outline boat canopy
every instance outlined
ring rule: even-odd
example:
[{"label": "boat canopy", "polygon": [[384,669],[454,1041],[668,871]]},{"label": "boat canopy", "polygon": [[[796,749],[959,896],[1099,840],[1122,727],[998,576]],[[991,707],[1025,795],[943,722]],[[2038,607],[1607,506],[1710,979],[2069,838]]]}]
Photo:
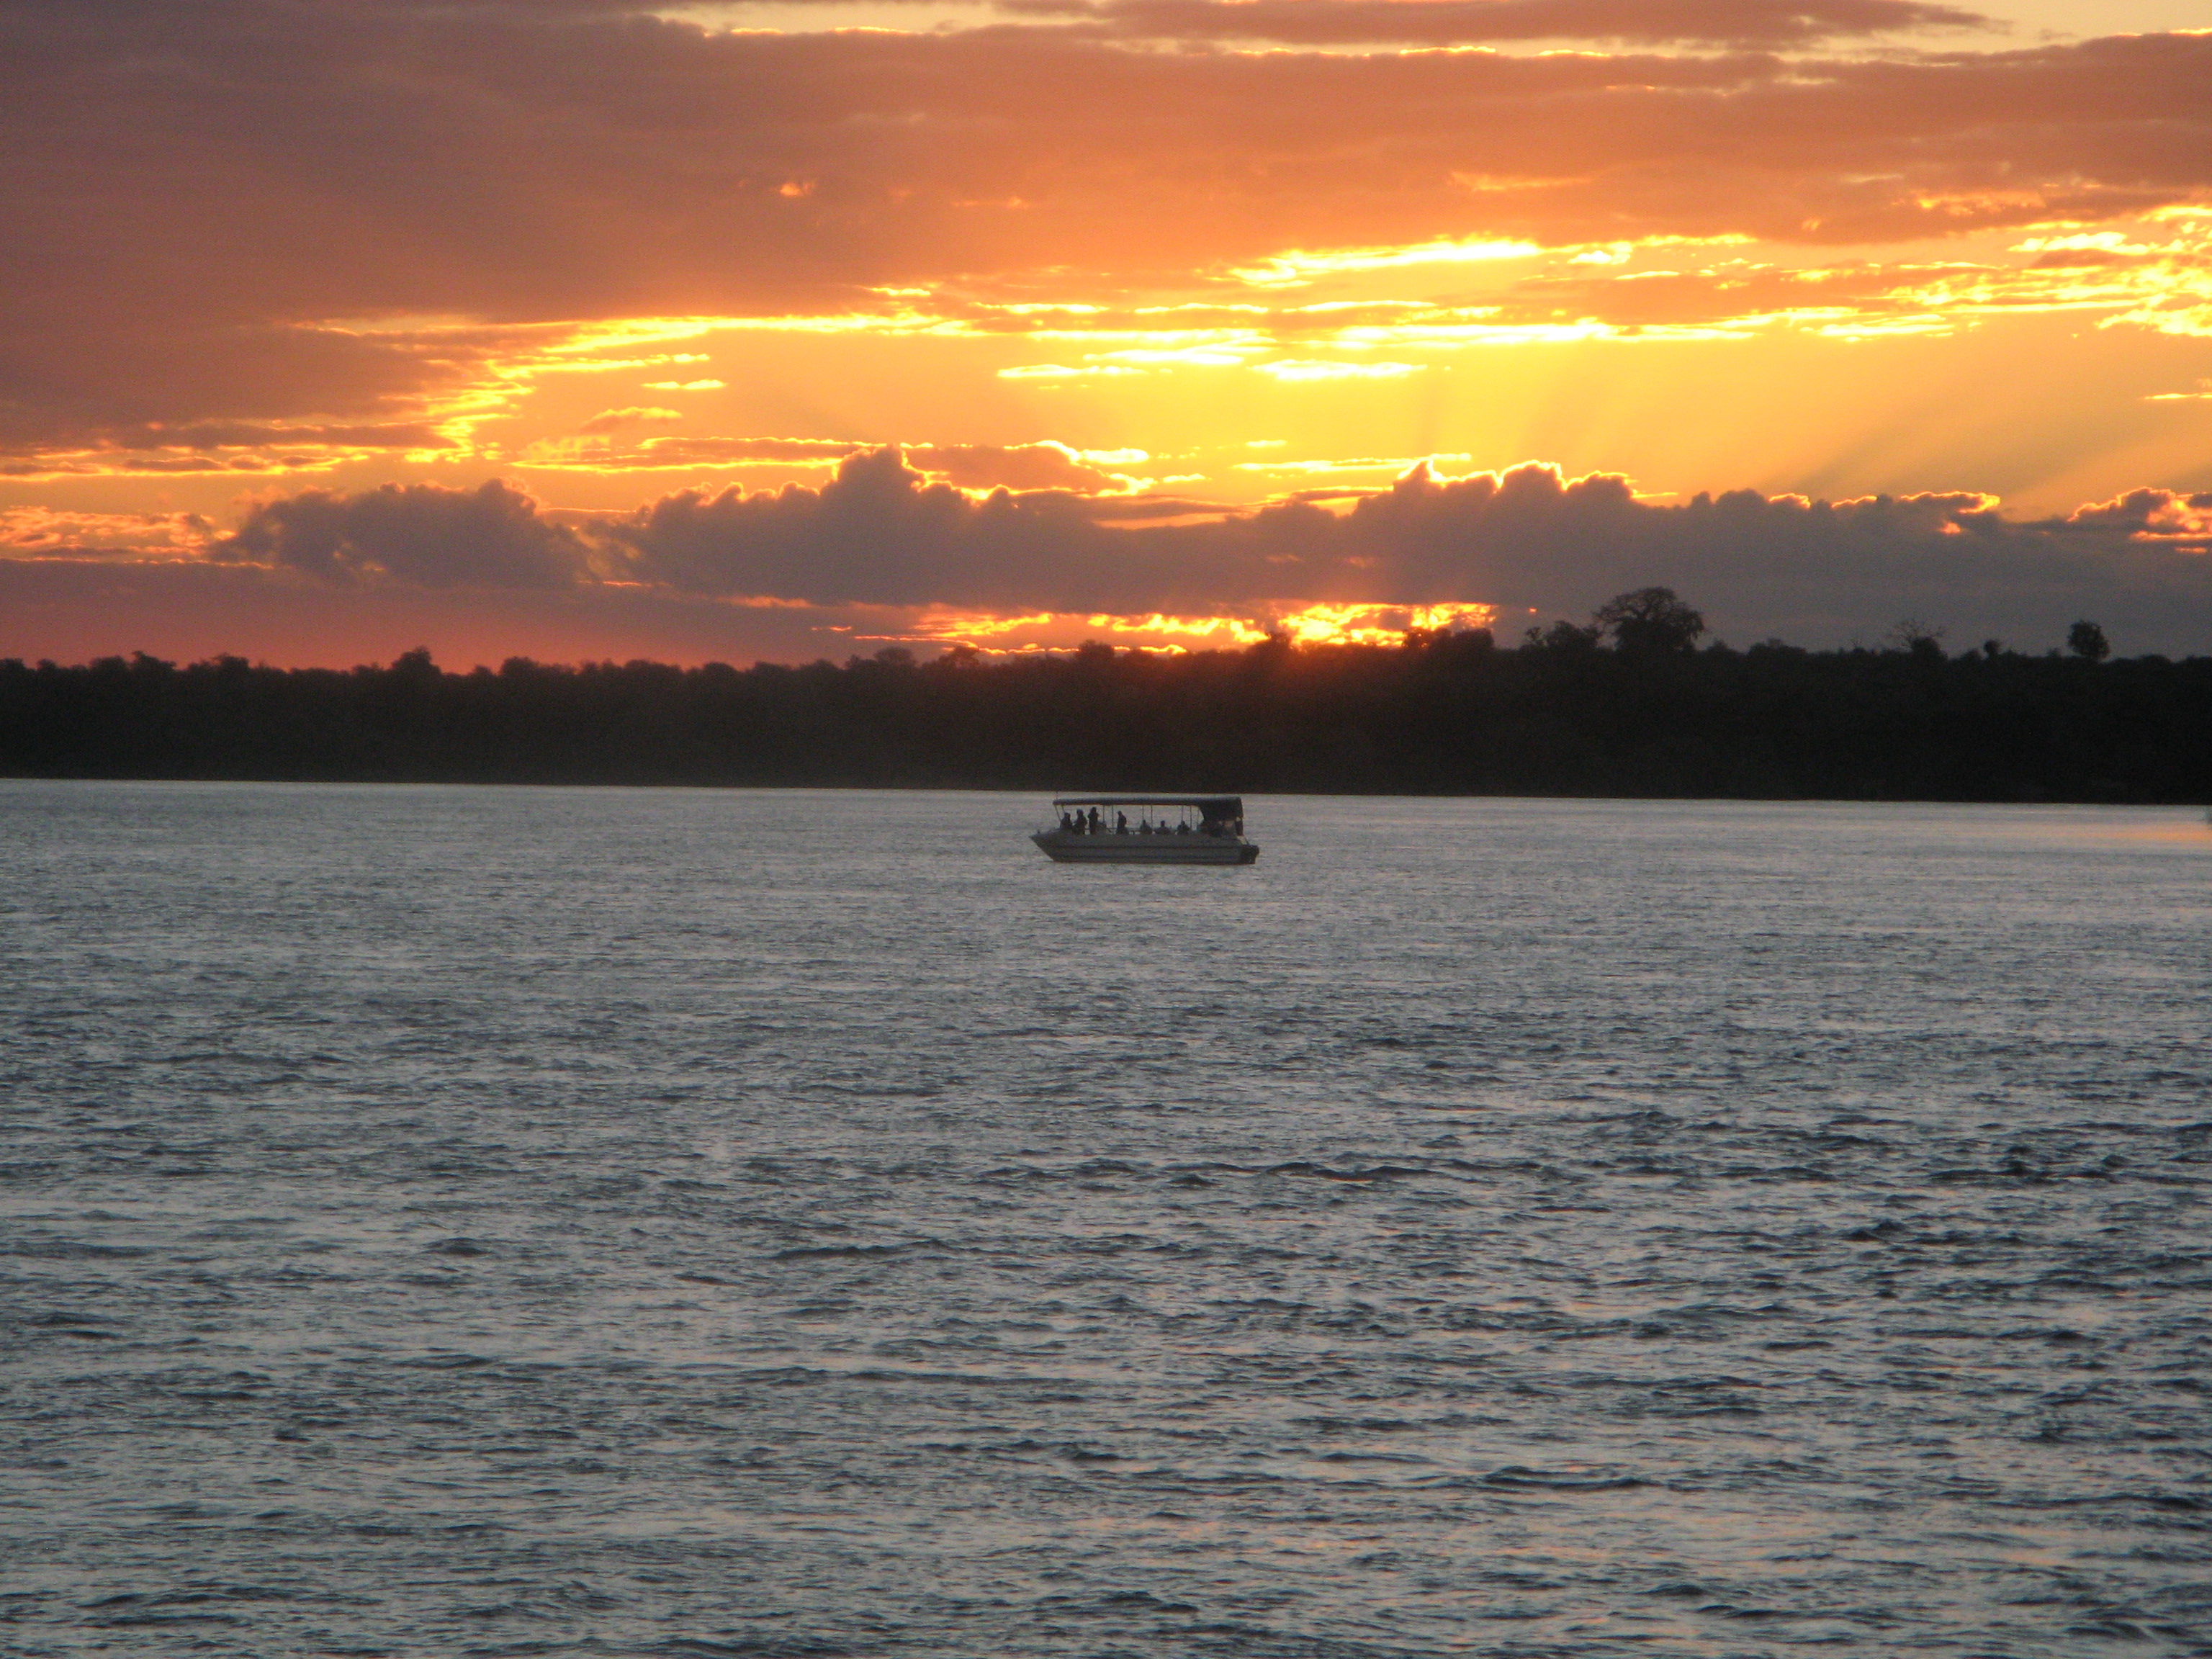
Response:
[{"label": "boat canopy", "polygon": [[1203,797],[1151,794],[1088,797],[1055,797],[1052,804],[1055,808],[1077,807],[1170,806],[1194,808],[1208,819],[1241,818],[1243,811],[1241,797],[1229,796]]}]

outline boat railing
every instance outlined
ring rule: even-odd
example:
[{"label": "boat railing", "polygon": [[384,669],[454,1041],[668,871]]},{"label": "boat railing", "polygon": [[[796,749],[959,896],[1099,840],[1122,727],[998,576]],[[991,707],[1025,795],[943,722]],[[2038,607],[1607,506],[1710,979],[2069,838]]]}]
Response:
[{"label": "boat railing", "polygon": [[1173,824],[1144,822],[1137,824],[1094,825],[1066,818],[1056,826],[1062,832],[1078,836],[1179,836],[1233,838],[1240,833],[1232,824],[1217,822],[1197,825],[1186,822]]}]

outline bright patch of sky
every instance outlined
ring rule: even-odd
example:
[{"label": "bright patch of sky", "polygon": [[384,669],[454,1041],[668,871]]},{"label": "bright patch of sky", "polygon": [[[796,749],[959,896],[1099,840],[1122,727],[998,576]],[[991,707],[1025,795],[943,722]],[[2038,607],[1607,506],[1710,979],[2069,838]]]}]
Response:
[{"label": "bright patch of sky", "polygon": [[2011,25],[2017,33],[2031,40],[2045,33],[2069,39],[2121,33],[2212,29],[2212,0],[1984,0],[1981,4],[1966,0],[1967,7]]}]

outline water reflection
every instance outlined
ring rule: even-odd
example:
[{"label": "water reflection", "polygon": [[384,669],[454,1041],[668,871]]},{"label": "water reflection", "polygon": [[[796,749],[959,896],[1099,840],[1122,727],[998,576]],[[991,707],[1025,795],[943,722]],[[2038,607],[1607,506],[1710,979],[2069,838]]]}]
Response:
[{"label": "water reflection", "polygon": [[12,1638],[29,1651],[450,1651],[1699,1655],[1786,1650],[2191,1653],[2212,1621],[2201,1554],[2206,1069],[2202,1009],[2205,826],[2175,810],[1294,799],[1251,803],[1270,854],[1252,869],[1061,869],[1034,855],[1029,798],[0,785],[0,1071],[9,1079],[10,1506],[0,1510]]}]

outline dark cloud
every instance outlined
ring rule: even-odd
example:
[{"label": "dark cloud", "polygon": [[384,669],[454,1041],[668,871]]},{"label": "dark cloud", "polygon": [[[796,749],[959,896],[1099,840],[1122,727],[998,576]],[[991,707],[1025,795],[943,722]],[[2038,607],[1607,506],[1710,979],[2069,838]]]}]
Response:
[{"label": "dark cloud", "polygon": [[[678,491],[604,527],[611,538],[627,551],[634,573],[647,580],[690,592],[771,595],[816,602],[1036,606],[1028,594],[1103,592],[1127,586],[1094,569],[1114,552],[1113,532],[1099,529],[1068,496],[994,494],[977,501],[948,484],[930,483],[893,447],[852,455],[820,490],[793,485],[773,493]],[[1047,609],[1121,608],[1054,603]]]},{"label": "dark cloud", "polygon": [[674,493],[625,516],[571,527],[497,483],[470,493],[424,486],[339,497],[317,492],[258,506],[220,552],[331,580],[429,586],[589,586],[593,566],[670,596],[840,607],[945,607],[971,611],[1264,616],[1307,602],[1493,603],[1516,615],[1580,617],[1620,590],[1661,583],[1686,594],[1738,641],[1773,635],[1811,643],[1875,638],[1905,616],[1948,626],[1954,638],[2056,639],[2076,617],[2094,615],[2142,648],[2212,650],[2212,497],[2147,489],[2043,521],[2011,521],[1972,494],[1826,502],[1741,490],[1672,506],[1639,501],[1618,477],[1566,480],[1542,465],[1448,480],[1421,468],[1337,514],[1305,501],[1188,521],[1115,527],[1097,521],[1097,503],[1058,491],[975,497],[927,479],[890,448],[853,455],[822,489]]},{"label": "dark cloud", "polygon": [[322,423],[306,421],[283,424],[236,421],[198,421],[172,424],[153,423],[112,427],[101,433],[103,447],[129,451],[200,450],[293,446],[440,449],[452,447],[452,440],[435,428],[421,422]]},{"label": "dark cloud", "polygon": [[1717,625],[1740,641],[1771,634],[1811,642],[1879,638],[1887,625],[1908,616],[1945,625],[1959,639],[2055,640],[2071,617],[2093,613],[2164,649],[2212,649],[2212,567],[2204,556],[2207,535],[2154,544],[2141,538],[2145,517],[2186,499],[2166,491],[2142,491],[2134,514],[2094,525],[2085,520],[2009,521],[1974,493],[1874,498],[1832,503],[1741,490],[1668,506],[1638,501],[1623,480],[1601,475],[1569,483],[1548,468],[1528,467],[1444,483],[1417,474],[1358,504],[1343,521],[1346,540],[1388,560],[1407,598],[1433,598],[1472,574],[1485,596],[1550,614],[1578,614],[1623,589],[1659,583],[1699,597]]},{"label": "dark cloud", "polygon": [[2212,492],[2185,494],[2162,489],[2138,489],[2106,501],[2082,506],[2064,517],[2039,521],[2033,527],[2054,533],[2082,532],[2096,535],[2124,532],[2134,542],[2163,541],[2197,555],[2212,552]]},{"label": "dark cloud", "polygon": [[[447,441],[416,418],[425,403],[478,379],[487,363],[516,343],[495,331],[458,331],[434,342],[386,331],[352,333],[263,318],[215,323],[180,313],[198,304],[222,308],[233,301],[199,295],[155,304],[137,290],[128,264],[149,257],[143,248],[101,250],[108,263],[70,292],[62,271],[48,269],[57,252],[24,238],[10,261],[23,283],[19,301],[0,307],[0,453],[272,443],[331,444],[408,448],[442,447]],[[0,221],[21,209],[0,168]],[[257,278],[258,301],[271,313],[291,308]],[[191,281],[203,289],[221,274],[214,264]],[[66,240],[76,228],[47,221]]]},{"label": "dark cloud", "polygon": [[1573,39],[1646,44],[1705,43],[1778,47],[1893,31],[1985,27],[1990,20],[1970,10],[1910,0],[999,0],[1000,9],[1016,15],[1080,20],[1115,37],[1152,40],[1261,40],[1298,45],[1373,44],[1445,46],[1490,41]]},{"label": "dark cloud", "polygon": [[29,478],[60,477],[278,471],[326,463],[335,456],[377,451],[436,451],[454,448],[453,439],[436,428],[419,422],[335,424],[203,422],[175,424],[114,424],[81,436],[76,444],[32,445],[29,453],[10,458],[0,444],[0,477]]},{"label": "dark cloud", "polygon": [[[940,33],[720,34],[610,7],[240,0],[215,7],[20,0],[0,9],[10,94],[0,105],[0,218],[16,230],[0,329],[0,445],[94,444],[121,428],[204,421],[404,423],[530,344],[532,329],[600,317],[844,311],[878,305],[875,286],[1026,280],[1031,297],[1096,300],[1299,248],[1498,235],[1555,242],[1727,234],[1803,241],[1881,241],[2062,217],[2094,221],[2212,190],[2212,36],[2148,35],[1998,52],[1829,62],[1762,53],[1164,52],[1017,26]],[[1715,3],[1650,15],[1747,21],[1757,9]],[[1804,1],[1808,27],[1880,10]]]},{"label": "dark cloud", "polygon": [[316,490],[255,505],[234,534],[214,544],[218,558],[262,563],[343,584],[388,582],[430,588],[465,586],[550,587],[574,582],[585,568],[586,544],[569,527],[542,516],[533,499],[494,479],[471,491],[433,485],[392,485],[347,496]]}]

